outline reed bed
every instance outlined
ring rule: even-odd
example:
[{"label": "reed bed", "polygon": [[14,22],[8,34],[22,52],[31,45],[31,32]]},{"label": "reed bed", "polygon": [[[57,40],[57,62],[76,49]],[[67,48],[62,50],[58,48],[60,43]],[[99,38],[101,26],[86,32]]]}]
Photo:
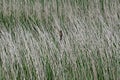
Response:
[{"label": "reed bed", "polygon": [[120,0],[0,0],[0,80],[120,80],[120,23]]}]

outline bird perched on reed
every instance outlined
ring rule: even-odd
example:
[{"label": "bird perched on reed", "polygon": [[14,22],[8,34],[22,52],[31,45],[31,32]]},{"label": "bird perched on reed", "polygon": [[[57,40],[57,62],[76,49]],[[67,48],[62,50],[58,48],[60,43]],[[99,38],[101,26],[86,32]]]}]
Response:
[{"label": "bird perched on reed", "polygon": [[60,40],[62,40],[62,36],[63,36],[62,30],[59,31]]}]

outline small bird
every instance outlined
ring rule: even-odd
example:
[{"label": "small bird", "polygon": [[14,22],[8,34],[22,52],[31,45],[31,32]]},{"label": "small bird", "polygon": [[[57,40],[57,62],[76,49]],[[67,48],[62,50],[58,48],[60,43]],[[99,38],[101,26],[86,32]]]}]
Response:
[{"label": "small bird", "polygon": [[62,30],[59,31],[60,40],[62,40],[62,36],[63,36]]}]

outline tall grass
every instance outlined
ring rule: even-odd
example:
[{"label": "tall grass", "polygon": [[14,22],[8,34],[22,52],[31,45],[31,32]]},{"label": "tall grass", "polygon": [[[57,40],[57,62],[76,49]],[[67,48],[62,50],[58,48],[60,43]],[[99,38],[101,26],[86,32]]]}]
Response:
[{"label": "tall grass", "polygon": [[[120,23],[120,0],[0,0],[0,80],[120,80]],[[60,40],[59,35],[60,29],[63,34],[62,40]]]}]

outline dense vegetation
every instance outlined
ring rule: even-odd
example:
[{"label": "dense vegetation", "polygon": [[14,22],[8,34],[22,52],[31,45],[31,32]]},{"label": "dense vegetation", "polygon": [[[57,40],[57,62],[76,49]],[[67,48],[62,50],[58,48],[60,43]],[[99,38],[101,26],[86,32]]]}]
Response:
[{"label": "dense vegetation", "polygon": [[[0,80],[120,80],[120,22],[120,0],[0,0]],[[63,37],[62,35],[62,40],[60,40],[59,31],[62,31]]]}]

